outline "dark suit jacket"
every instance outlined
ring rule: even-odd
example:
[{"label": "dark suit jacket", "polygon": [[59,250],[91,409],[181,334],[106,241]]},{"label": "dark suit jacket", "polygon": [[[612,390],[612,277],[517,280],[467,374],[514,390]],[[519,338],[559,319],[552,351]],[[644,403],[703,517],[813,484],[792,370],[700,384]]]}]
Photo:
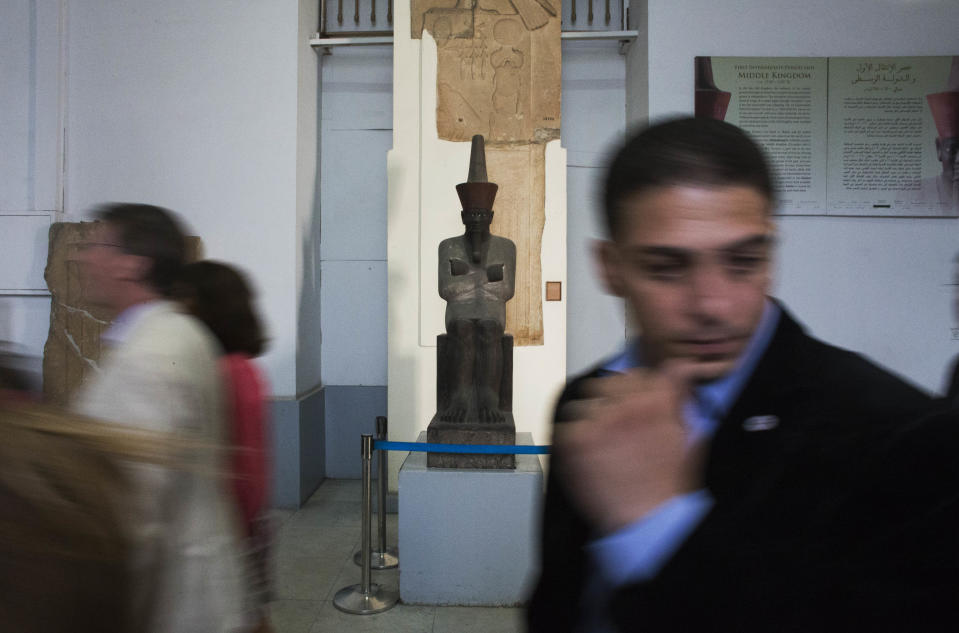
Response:
[{"label": "dark suit jacket", "polygon": [[959,358],[956,358],[952,363],[949,374],[946,392],[944,397],[948,400],[953,402],[959,400]]},{"label": "dark suit jacket", "polygon": [[[828,440],[808,442],[805,456],[785,466],[775,493],[747,508],[718,505],[653,581],[622,588],[613,597],[611,609],[619,630],[628,632],[683,631],[796,632],[909,631],[954,630],[959,622],[959,459],[959,414],[954,410],[938,412],[918,419],[885,423],[869,432],[864,429]],[[789,502],[803,477],[820,477],[829,472],[829,481],[821,483],[818,503],[805,505],[803,516],[792,516]],[[830,455],[845,452],[852,462],[844,469],[832,469]],[[789,526],[779,519],[790,516]]]},{"label": "dark suit jacket", "polygon": [[[705,484],[716,501],[714,509],[653,582],[625,589],[613,600],[613,614],[623,630],[684,630],[683,622],[701,627],[722,615],[727,624],[714,623],[701,630],[749,630],[733,622],[761,622],[764,615],[791,617],[781,611],[783,599],[812,597],[814,592],[794,590],[809,574],[804,559],[829,560],[836,548],[820,542],[818,532],[829,532],[830,518],[849,505],[849,491],[864,479],[863,470],[877,458],[858,453],[864,438],[877,438],[875,451],[888,430],[930,408],[929,397],[858,355],[814,340],[783,310],[774,336],[736,402],[720,423],[711,443],[704,474]],[[542,529],[541,575],[527,611],[530,633],[560,633],[573,630],[581,618],[584,585],[588,572],[584,545],[596,536],[558,481],[555,465],[564,455],[554,454],[548,482]],[[599,375],[596,370],[569,383],[556,410],[578,397],[585,379]],[[742,423],[755,416],[775,416],[779,424],[767,430],[747,430]],[[787,627],[769,627],[767,619],[757,630],[791,630]]]}]

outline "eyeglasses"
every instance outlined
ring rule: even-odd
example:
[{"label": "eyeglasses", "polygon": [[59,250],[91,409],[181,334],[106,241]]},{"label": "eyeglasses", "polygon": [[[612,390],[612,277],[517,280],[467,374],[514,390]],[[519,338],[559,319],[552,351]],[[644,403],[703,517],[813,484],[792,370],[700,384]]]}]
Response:
[{"label": "eyeglasses", "polygon": [[98,247],[123,249],[124,247],[118,244],[101,242],[75,242],[72,246],[76,251],[81,252],[89,251],[93,248]]}]

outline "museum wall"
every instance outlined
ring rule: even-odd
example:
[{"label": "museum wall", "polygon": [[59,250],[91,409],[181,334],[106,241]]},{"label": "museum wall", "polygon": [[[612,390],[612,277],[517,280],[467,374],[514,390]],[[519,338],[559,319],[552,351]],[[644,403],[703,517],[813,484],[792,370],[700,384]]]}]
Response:
[{"label": "museum wall", "polygon": [[[49,36],[61,18],[56,3],[6,3],[0,33],[5,79],[26,89],[0,93],[0,136],[5,177],[0,185],[0,223],[18,217],[40,218],[15,235],[0,227],[0,243],[43,243],[44,226],[62,208],[66,220],[79,220],[91,205],[104,200],[146,200],[178,209],[205,242],[207,255],[236,262],[251,273],[273,341],[264,362],[275,395],[277,419],[295,425],[275,439],[280,454],[293,455],[297,466],[277,474],[288,500],[303,496],[318,476],[359,474],[354,437],[386,409],[386,155],[392,140],[392,57],[388,48],[341,49],[321,58],[303,45],[315,22],[313,2],[249,3],[241,12],[214,2],[119,3],[94,0],[81,5],[65,1],[63,40]],[[596,282],[588,244],[600,232],[594,217],[604,149],[622,134],[627,118],[692,110],[692,60],[695,55],[956,55],[954,25],[959,23],[959,7],[954,2],[865,0],[794,2],[749,0],[723,12],[704,0],[681,3],[650,0],[647,36],[621,57],[617,43],[563,43],[563,146],[567,151],[568,214],[567,371],[574,374],[623,342],[623,304],[604,295]],[[945,364],[959,349],[951,337],[953,264],[959,230],[955,219],[819,217],[781,217],[781,258],[776,291],[816,334],[870,355],[932,390],[940,387]],[[39,356],[46,336],[49,298],[0,293],[0,336]],[[66,135],[61,206],[57,130],[62,112]],[[30,264],[22,275],[35,280],[43,265]],[[318,430],[299,426],[300,418],[317,420]],[[645,101],[626,104],[627,93]]]},{"label": "museum wall", "polygon": [[[4,92],[0,124],[11,178],[4,178],[2,213],[39,213],[44,224],[27,235],[3,233],[4,246],[27,242],[35,260],[26,273],[41,291],[47,225],[52,217],[75,221],[102,200],[146,200],[177,209],[204,240],[207,255],[235,262],[247,269],[261,292],[260,303],[273,341],[264,362],[276,400],[273,410],[279,426],[293,425],[274,439],[282,463],[297,467],[278,473],[278,487],[302,495],[304,471],[332,458],[322,470],[343,476],[356,471],[354,437],[386,409],[385,159],[391,140],[392,67],[389,49],[340,49],[332,56],[318,56],[301,46],[316,23],[310,2],[275,3],[233,13],[214,3],[141,6],[137,3],[62,3],[19,4],[3,23],[3,51],[18,74],[10,82],[25,89]],[[594,234],[594,186],[603,149],[622,132],[624,118],[623,63],[615,43],[564,45],[563,144],[569,151],[569,283],[564,295],[569,313],[569,371],[579,370],[623,341],[622,305],[602,294],[594,279],[587,238]],[[46,338],[50,298],[0,295],[0,335],[39,357]],[[300,417],[332,420],[323,442],[298,427]],[[66,131],[61,214],[58,161],[60,115]],[[310,150],[320,128],[321,195],[314,195],[317,149]],[[322,69],[320,86],[309,76],[310,58]],[[304,406],[303,395],[319,399]],[[317,394],[322,366],[324,388]],[[309,456],[311,445],[323,454]]]},{"label": "museum wall", "polygon": [[[946,365],[959,350],[959,341],[952,339],[954,258],[959,247],[959,221],[955,218],[854,218],[811,216],[780,217],[780,248],[776,292],[816,335],[864,353],[933,391],[941,388]],[[690,113],[693,107],[693,57],[698,55],[739,56],[906,56],[959,54],[955,25],[959,23],[959,3],[945,0],[807,0],[746,0],[734,4],[695,0],[679,3],[667,0],[648,0],[648,112],[653,117],[679,112]]]},{"label": "museum wall", "polygon": [[358,434],[374,432],[375,416],[387,414],[386,390],[387,320],[386,225],[387,194],[386,155],[392,143],[392,52],[389,46],[338,48],[322,58],[321,183],[322,223],[320,257],[322,307],[319,321],[322,325],[322,360],[326,410],[326,475],[337,478],[359,478]]},{"label": "museum wall", "polygon": [[67,219],[78,220],[90,207],[105,200],[145,201],[179,211],[204,242],[206,256],[231,261],[250,271],[269,330],[270,350],[263,359],[276,395],[293,395],[296,390],[295,368],[297,279],[296,268],[297,16],[294,3],[255,3],[235,12],[217,3],[176,0],[164,3],[123,3],[95,1],[69,7],[67,43],[66,191],[65,204]]},{"label": "museum wall", "polygon": [[562,102],[563,113],[562,144],[567,151],[567,274],[568,278],[567,307],[567,375],[574,375],[583,371],[622,345],[625,339],[625,308],[622,300],[607,295],[598,282],[592,253],[594,240],[603,236],[600,218],[603,168],[610,148],[622,139],[626,116],[625,79],[626,58],[620,54],[618,42],[564,42],[563,47],[563,79]]},{"label": "museum wall", "polygon": [[[0,120],[5,174],[0,191],[0,230],[6,254],[28,242],[35,258],[18,258],[30,265],[18,272],[41,290],[47,226],[51,220],[85,220],[91,207],[106,200],[144,201],[178,210],[192,232],[203,237],[206,256],[234,262],[252,275],[271,345],[262,362],[273,390],[278,499],[282,505],[295,505],[321,481],[325,470],[320,361],[318,247],[318,57],[307,42],[318,24],[318,6],[314,0],[292,0],[236,6],[215,2],[63,2],[5,2],[2,25],[5,86]],[[0,293],[0,338],[11,339],[39,357],[46,337],[49,298],[23,296]],[[31,219],[29,226],[19,219],[17,233],[7,230],[14,217]]]},{"label": "museum wall", "polygon": [[297,286],[296,299],[296,389],[294,394],[300,401],[322,387],[321,359],[322,330],[321,321],[317,316],[321,311],[320,243],[321,235],[321,213],[320,180],[321,158],[319,149],[322,90],[320,80],[322,59],[307,42],[315,33],[319,18],[319,4],[312,0],[299,0],[286,10],[298,10],[296,41],[294,45],[297,57],[296,134],[296,201],[297,243],[293,251],[295,257]]},{"label": "museum wall", "polygon": [[233,262],[248,271],[259,294],[259,304],[270,338],[270,349],[261,360],[273,388],[275,502],[285,506],[298,505],[323,479],[324,434],[318,362],[308,362],[320,353],[315,314],[303,314],[316,302],[320,286],[303,259],[315,253],[314,233],[316,169],[317,58],[306,42],[317,24],[317,5],[309,0],[244,4],[242,11],[223,3],[176,0],[164,3],[106,2],[67,3],[66,38],[67,81],[66,104],[65,210],[67,219],[78,219],[92,205],[104,200],[148,201],[178,210],[204,243],[206,256]]},{"label": "museum wall", "polygon": [[58,208],[59,193],[58,168],[58,84],[57,71],[59,56],[57,6],[51,3],[6,2],[0,22],[0,79],[4,88],[0,93],[0,242],[0,345],[10,351],[29,356],[29,370],[40,372],[39,357],[47,334],[50,302],[43,278],[48,227]]}]

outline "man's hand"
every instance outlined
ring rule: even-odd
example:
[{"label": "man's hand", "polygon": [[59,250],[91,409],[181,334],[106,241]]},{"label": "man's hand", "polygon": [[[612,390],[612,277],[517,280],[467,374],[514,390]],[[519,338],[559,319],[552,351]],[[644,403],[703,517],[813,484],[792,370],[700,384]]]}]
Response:
[{"label": "man's hand", "polygon": [[574,501],[602,533],[610,533],[638,520],[666,500],[699,487],[699,450],[689,450],[682,414],[683,403],[688,395],[690,376],[681,366],[672,365],[660,370],[634,370],[627,374],[596,379],[587,385],[587,399],[569,403],[560,414],[570,420],[555,427],[553,442],[556,459],[554,465]]}]

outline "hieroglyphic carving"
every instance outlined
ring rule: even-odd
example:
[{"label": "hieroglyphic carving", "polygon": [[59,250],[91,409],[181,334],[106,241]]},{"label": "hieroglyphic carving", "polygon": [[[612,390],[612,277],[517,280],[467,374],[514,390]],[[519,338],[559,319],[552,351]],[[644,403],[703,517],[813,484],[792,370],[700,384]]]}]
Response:
[{"label": "hieroglyphic carving", "polygon": [[557,0],[412,0],[411,36],[418,39],[426,28],[437,44],[437,130],[439,139],[468,142],[475,133],[487,137],[489,177],[500,184],[493,230],[513,241],[517,247],[517,271],[516,294],[508,308],[507,331],[514,335],[516,345],[543,344],[540,250],[545,216],[545,143],[560,136],[561,67],[560,26]]},{"label": "hieroglyphic carving", "polygon": [[[560,113],[560,55],[559,20],[542,8],[550,5],[548,0],[538,4],[537,0],[482,2],[475,8],[447,7],[439,0],[414,0],[413,35],[419,38],[424,28],[433,36],[438,48],[437,107],[437,124],[440,138],[453,141],[469,141],[474,133],[485,135],[488,144],[543,142],[559,137]],[[513,7],[524,7],[522,13]]]}]

